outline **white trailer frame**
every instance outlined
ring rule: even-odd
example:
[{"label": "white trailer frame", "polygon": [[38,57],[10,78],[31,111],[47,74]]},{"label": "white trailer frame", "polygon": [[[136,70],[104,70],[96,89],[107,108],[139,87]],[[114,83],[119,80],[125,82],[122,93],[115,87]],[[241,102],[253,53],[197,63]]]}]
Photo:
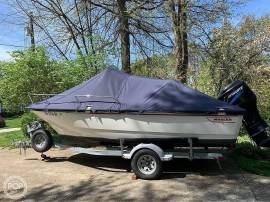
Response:
[{"label": "white trailer frame", "polygon": [[[181,147],[171,150],[164,150],[159,146],[155,144],[151,143],[140,143],[132,148],[124,146],[125,139],[120,139],[118,147],[107,147],[104,149],[91,148],[87,148],[71,146],[67,144],[55,144],[55,147],[63,149],[69,149],[78,153],[83,153],[98,156],[116,156],[131,160],[131,166],[140,177],[144,179],[154,179],[158,177],[162,171],[161,162],[168,161],[175,159],[188,159],[191,161],[195,159],[211,159],[216,161],[220,170],[222,170],[220,159],[223,159],[223,154],[220,152],[210,152],[205,149],[203,150],[193,146],[193,138],[187,138],[189,146],[187,147]],[[28,132],[31,142],[35,131],[43,129],[41,124],[37,122],[32,127],[28,126]],[[45,154],[41,153],[41,157],[44,159],[50,159]],[[27,144],[19,144],[24,147]]]},{"label": "white trailer frame", "polygon": [[161,161],[169,161],[173,159],[188,159],[191,161],[195,159],[201,159],[216,160],[217,163],[220,170],[222,170],[220,160],[223,159],[223,155],[220,149],[220,153],[216,150],[211,151],[209,150],[193,147],[193,142],[192,138],[188,138],[189,147],[179,149],[171,150],[164,150],[157,145],[151,143],[149,144],[141,143],[137,145],[131,149],[126,149],[124,146],[124,139],[120,139],[120,147],[108,147],[105,149],[90,148],[86,148],[71,146],[63,144],[55,144],[55,148],[65,149],[69,149],[77,153],[81,153],[98,156],[108,156],[121,157],[124,159],[132,159],[132,158],[136,152],[142,149],[149,149],[155,152],[159,157]]}]

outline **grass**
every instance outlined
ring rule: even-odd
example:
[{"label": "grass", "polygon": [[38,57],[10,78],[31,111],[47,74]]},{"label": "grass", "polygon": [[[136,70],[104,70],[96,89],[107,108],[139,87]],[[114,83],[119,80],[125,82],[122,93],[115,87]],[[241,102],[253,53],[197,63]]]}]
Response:
[{"label": "grass", "polygon": [[6,128],[20,128],[21,126],[21,117],[17,117],[15,118],[5,118],[6,126]]},{"label": "grass", "polygon": [[[26,138],[21,130],[20,131],[16,131],[5,133],[0,133],[0,148],[11,147],[13,142],[16,141],[25,140]],[[20,128],[21,126],[21,117],[14,117],[12,118],[5,118],[6,125],[5,128]]]},{"label": "grass", "polygon": [[27,139],[22,132],[23,131],[14,131],[16,132],[2,133],[0,135],[0,148],[11,147],[12,147],[12,143],[15,141],[25,140]]},{"label": "grass", "polygon": [[243,136],[239,136],[238,139],[236,147],[232,155],[232,157],[241,169],[242,169],[248,172],[260,175],[266,176],[270,176],[270,150],[268,149],[261,149],[255,146],[251,140],[247,135]]}]

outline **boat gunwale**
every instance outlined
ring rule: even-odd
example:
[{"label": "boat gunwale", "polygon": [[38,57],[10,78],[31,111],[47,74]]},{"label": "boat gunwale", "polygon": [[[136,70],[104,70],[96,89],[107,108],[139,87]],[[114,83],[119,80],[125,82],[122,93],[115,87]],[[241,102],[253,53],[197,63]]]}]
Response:
[{"label": "boat gunwale", "polygon": [[176,116],[243,116],[244,114],[245,113],[237,112],[228,112],[224,111],[214,112],[173,112],[137,112],[125,111],[127,112],[119,111],[94,111],[96,112],[85,110],[71,110],[45,109],[30,109],[30,111],[42,111],[46,113],[54,112],[61,113],[59,112],[68,113],[75,113],[73,112],[82,113],[86,113],[95,115],[96,114],[108,114],[135,115],[162,115],[167,116],[165,115]]}]

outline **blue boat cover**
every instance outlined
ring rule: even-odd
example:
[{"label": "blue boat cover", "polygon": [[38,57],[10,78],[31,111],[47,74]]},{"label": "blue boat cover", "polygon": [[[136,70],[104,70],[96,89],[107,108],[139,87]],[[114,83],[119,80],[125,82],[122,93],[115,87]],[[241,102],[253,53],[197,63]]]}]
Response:
[{"label": "blue boat cover", "polygon": [[167,80],[153,79],[129,75],[123,72],[108,68],[89,80],[62,93],[40,102],[30,105],[29,108],[33,110],[60,111],[81,111],[90,110],[94,113],[103,112],[127,112],[150,113],[210,113],[225,112],[231,114],[243,114],[245,109],[218,100],[186,86],[179,82],[172,80]]}]

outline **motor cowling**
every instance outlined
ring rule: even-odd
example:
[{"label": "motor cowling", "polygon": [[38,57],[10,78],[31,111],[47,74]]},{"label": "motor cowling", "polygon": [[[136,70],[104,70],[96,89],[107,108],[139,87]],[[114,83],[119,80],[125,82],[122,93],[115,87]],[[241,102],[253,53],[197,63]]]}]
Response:
[{"label": "motor cowling", "polygon": [[237,105],[245,109],[246,111],[243,118],[244,124],[250,136],[258,146],[265,147],[270,147],[269,127],[267,123],[262,119],[259,113],[257,106],[257,100],[256,96],[253,92],[244,81],[236,80],[238,81],[236,81],[232,83],[223,90],[218,97],[218,99],[229,103],[233,105]]}]

